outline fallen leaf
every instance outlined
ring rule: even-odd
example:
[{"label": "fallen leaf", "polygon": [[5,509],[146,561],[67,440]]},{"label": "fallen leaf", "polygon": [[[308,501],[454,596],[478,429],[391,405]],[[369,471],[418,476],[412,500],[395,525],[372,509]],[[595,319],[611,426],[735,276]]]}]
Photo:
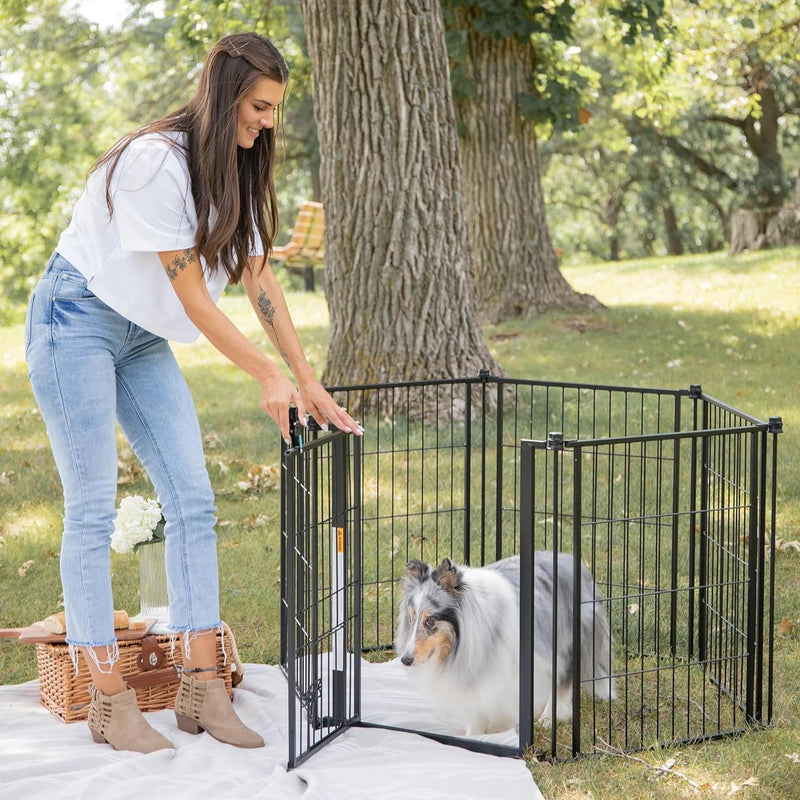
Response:
[{"label": "fallen leaf", "polygon": [[204,441],[204,449],[209,450],[217,449],[222,447],[222,441],[217,433],[213,432],[205,436]]},{"label": "fallen leaf", "polygon": [[739,791],[743,788],[749,786],[757,786],[760,780],[755,776],[751,776],[738,785],[732,782],[731,785],[731,789],[728,793],[728,796],[731,796]]},{"label": "fallen leaf", "polygon": [[674,756],[670,758],[664,763],[655,769],[660,772],[667,773],[671,771],[677,761],[677,757]]},{"label": "fallen leaf", "polygon": [[790,619],[788,617],[784,616],[780,621],[777,626],[778,634],[782,636],[787,636],[791,635],[794,631],[796,626],[794,622]]},{"label": "fallen leaf", "polygon": [[18,569],[18,574],[22,577],[24,577],[29,569],[35,562],[35,560],[28,560],[21,565]]},{"label": "fallen leaf", "polygon": [[264,465],[253,465],[248,469],[247,480],[237,482],[237,486],[244,491],[263,491],[266,489],[277,489],[280,485],[280,468],[276,465],[262,466]]}]

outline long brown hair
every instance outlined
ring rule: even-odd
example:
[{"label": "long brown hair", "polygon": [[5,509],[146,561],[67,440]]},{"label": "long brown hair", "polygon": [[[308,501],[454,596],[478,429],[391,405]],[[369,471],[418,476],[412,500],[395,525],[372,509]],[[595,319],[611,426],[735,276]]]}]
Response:
[{"label": "long brown hair", "polygon": [[92,166],[90,173],[109,162],[106,184],[106,197],[109,213],[113,214],[110,186],[112,174],[125,148],[135,139],[145,134],[179,132],[187,134],[187,158],[198,224],[194,244],[212,271],[222,265],[232,283],[239,282],[258,234],[263,244],[265,257],[269,254],[278,226],[277,203],[273,180],[276,135],[274,128],[263,129],[251,149],[237,146],[237,106],[259,80],[265,77],[285,85],[288,79],[288,67],[271,40],[254,33],[241,33],[224,37],[211,49],[205,60],[195,95],[185,106],[124,136]]}]

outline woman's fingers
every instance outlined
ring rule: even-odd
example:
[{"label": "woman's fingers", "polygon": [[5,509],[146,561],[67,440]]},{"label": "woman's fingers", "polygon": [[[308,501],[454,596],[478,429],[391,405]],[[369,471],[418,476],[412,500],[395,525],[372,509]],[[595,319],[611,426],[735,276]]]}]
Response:
[{"label": "woman's fingers", "polygon": [[328,392],[318,383],[312,384],[301,389],[293,385],[287,378],[282,381],[270,381],[263,384],[261,407],[275,422],[279,428],[283,439],[288,443],[290,439],[289,407],[296,406],[298,418],[302,424],[306,424],[306,415],[312,416],[323,430],[328,430],[329,423],[341,431],[360,435],[364,432],[360,424],[354,420],[343,406],[338,405]]}]

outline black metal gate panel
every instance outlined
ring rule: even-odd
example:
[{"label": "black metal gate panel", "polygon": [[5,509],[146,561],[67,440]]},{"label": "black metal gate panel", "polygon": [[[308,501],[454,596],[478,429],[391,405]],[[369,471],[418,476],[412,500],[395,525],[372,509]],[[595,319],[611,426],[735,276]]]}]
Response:
[{"label": "black metal gate panel", "polygon": [[[765,699],[770,603],[765,594],[765,554],[768,550],[765,461],[768,425],[608,439],[565,440],[559,432],[544,440],[523,442],[521,466],[521,540],[523,557],[537,549],[570,553],[588,566],[600,589],[613,634],[612,648],[618,701],[610,703],[594,700],[585,679],[583,697],[578,669],[582,651],[592,653],[596,642],[583,640],[578,624],[573,627],[573,691],[570,747],[573,756],[583,752],[640,750],[650,745],[699,741],[760,724],[769,717]],[[533,739],[532,723],[522,716],[519,729]],[[556,723],[550,731],[550,751],[556,753],[558,739]],[[580,584],[576,582],[574,604],[580,605]],[[532,667],[522,663],[523,672],[532,673]]]},{"label": "black metal gate panel", "polygon": [[[290,768],[349,726],[371,724],[361,718],[360,658],[381,661],[391,656],[405,564],[414,557],[436,565],[443,557],[474,567],[520,553],[520,711],[516,747],[453,735],[432,738],[483,752],[508,755],[531,749],[556,758],[594,752],[628,752],[653,746],[721,737],[770,724],[773,714],[774,541],[776,520],[778,416],[764,422],[707,395],[696,385],[681,391],[495,378],[483,372],[476,378],[331,388],[339,401],[361,420],[364,437],[350,437],[297,426],[292,445],[284,450],[282,484],[282,662],[289,681]],[[617,696],[608,703],[578,671],[582,653],[598,644],[582,632],[577,612],[567,632],[555,603],[544,638],[554,631],[573,656],[571,718],[548,727],[533,720],[532,705],[537,616],[531,612],[550,599],[535,596],[534,565],[537,550],[553,556],[553,577],[566,552],[577,577],[585,564],[600,593],[587,601],[578,578],[573,583],[572,611],[589,602],[588,614],[604,613],[609,623],[588,636],[606,637]],[[550,648],[555,675],[558,648]]]},{"label": "black metal gate panel", "polygon": [[281,571],[281,663],[288,680],[289,768],[297,766],[319,747],[358,721],[360,712],[361,566],[359,502],[359,440],[337,432],[303,442],[302,426],[295,426],[294,445],[283,452]]}]

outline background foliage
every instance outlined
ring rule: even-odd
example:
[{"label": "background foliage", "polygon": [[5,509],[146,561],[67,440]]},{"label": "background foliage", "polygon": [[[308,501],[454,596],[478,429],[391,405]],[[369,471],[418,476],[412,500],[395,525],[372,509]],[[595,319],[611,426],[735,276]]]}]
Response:
[{"label": "background foliage", "polygon": [[[474,91],[458,68],[466,37],[455,12],[467,10],[482,34],[533,40],[538,58],[529,91],[518,96],[519,113],[538,120],[550,233],[565,261],[715,250],[725,246],[733,208],[781,204],[789,195],[800,161],[800,56],[795,45],[800,28],[797,4],[751,0],[510,0],[448,0],[443,3],[455,96],[466,98]],[[0,321],[20,318],[20,307],[65,223],[89,165],[122,133],[183,103],[192,89],[197,68],[209,44],[227,32],[256,28],[278,41],[293,70],[285,116],[286,149],[277,178],[285,231],[302,198],[319,196],[317,138],[311,103],[310,71],[299,4],[286,0],[130,0],[128,17],[103,30],[57,0],[0,0]]]}]

